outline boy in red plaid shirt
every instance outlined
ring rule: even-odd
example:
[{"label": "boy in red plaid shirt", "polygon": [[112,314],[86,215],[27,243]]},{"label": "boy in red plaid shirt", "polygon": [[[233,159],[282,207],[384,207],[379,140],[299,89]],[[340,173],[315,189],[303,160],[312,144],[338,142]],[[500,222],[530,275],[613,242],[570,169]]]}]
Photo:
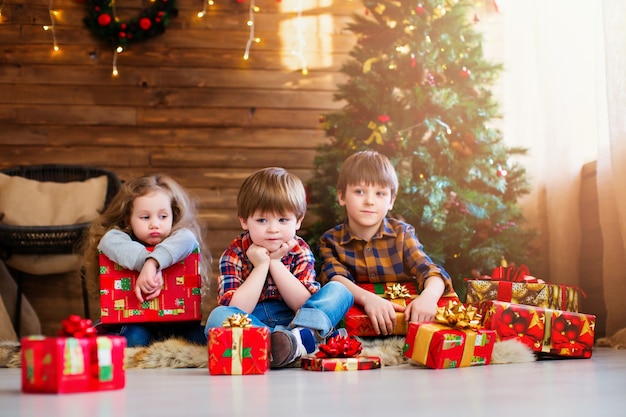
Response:
[{"label": "boy in red plaid shirt", "polygon": [[226,319],[236,313],[247,314],[253,326],[262,326],[271,328],[271,348],[270,367],[281,368],[314,351],[319,343],[332,333],[353,302],[351,293],[339,283],[321,288],[316,279],[313,253],[305,241],[295,234],[300,227],[306,211],[306,193],[300,179],[281,168],[267,168],[256,172],[244,181],[237,196],[238,216],[244,233],[235,238],[220,258],[218,284],[218,306],[211,312],[206,324],[205,333],[211,328],[220,327]]}]

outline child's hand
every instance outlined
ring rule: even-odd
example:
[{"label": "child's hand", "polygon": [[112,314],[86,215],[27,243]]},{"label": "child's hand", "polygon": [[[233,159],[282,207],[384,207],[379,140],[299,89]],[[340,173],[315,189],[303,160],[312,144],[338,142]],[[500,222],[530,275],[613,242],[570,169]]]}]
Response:
[{"label": "child's hand", "polygon": [[267,249],[263,247],[256,244],[252,244],[247,251],[246,255],[252,264],[256,267],[261,264],[269,262],[270,258],[270,254]]},{"label": "child's hand", "polygon": [[135,287],[135,294],[140,302],[146,301],[156,298],[160,294],[163,283],[162,273],[158,269],[158,264],[155,259],[149,258],[144,264],[144,265],[138,276]]},{"label": "child's hand", "polygon": [[409,304],[405,310],[405,320],[408,322],[422,322],[434,320],[437,310],[437,302],[439,298],[436,294],[432,295],[428,293],[424,292]]},{"label": "child's hand", "polygon": [[275,252],[270,253],[270,259],[273,260],[280,260],[292,249],[297,245],[297,242],[295,238],[293,238],[288,241],[283,243],[278,250],[274,251]]},{"label": "child's hand", "polygon": [[364,310],[372,323],[374,328],[378,334],[387,335],[393,334],[396,324],[396,312],[400,312],[404,311],[405,307],[391,302],[372,293],[367,295],[367,300],[363,303]]}]

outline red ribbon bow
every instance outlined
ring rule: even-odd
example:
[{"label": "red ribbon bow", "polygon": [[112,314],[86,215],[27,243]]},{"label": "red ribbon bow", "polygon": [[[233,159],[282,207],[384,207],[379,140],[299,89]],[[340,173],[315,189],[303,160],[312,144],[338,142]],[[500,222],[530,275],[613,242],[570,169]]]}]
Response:
[{"label": "red ribbon bow", "polygon": [[96,329],[92,325],[92,321],[89,319],[83,319],[78,315],[70,315],[68,319],[62,320],[62,328],[59,332],[59,336],[64,337],[73,337],[77,338],[90,337],[96,337]]},{"label": "red ribbon bow", "polygon": [[319,344],[319,350],[316,355],[319,358],[348,358],[356,356],[362,352],[362,344],[356,338],[342,336],[336,336],[329,338],[326,344]]},{"label": "red ribbon bow", "polygon": [[512,266],[506,267],[502,266],[494,268],[491,275],[490,279],[494,280],[498,280],[514,282],[537,283],[544,283],[544,281],[536,278],[530,275],[529,268],[523,264],[518,267]]}]

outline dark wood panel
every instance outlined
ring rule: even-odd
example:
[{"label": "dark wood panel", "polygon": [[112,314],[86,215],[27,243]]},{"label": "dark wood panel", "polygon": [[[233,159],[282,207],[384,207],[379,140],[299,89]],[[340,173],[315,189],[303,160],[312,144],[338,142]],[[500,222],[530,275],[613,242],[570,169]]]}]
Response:
[{"label": "dark wood panel", "polygon": [[136,108],[131,107],[111,106],[91,106],[87,112],[85,106],[79,105],[64,105],[32,104],[28,105],[15,104],[11,105],[0,105],[0,114],[3,107],[11,108],[14,112],[14,117],[8,121],[25,124],[62,124],[73,125],[90,124],[95,125],[99,124],[106,125],[135,125],[137,119]]},{"label": "dark wood panel", "polygon": [[145,146],[147,141],[154,145],[166,147],[192,147],[231,148],[235,146],[244,149],[267,148],[284,148],[286,144],[296,143],[303,148],[314,149],[328,141],[321,129],[245,128],[238,127],[228,128],[216,128],[208,127],[188,128],[184,127],[172,128],[166,127],[162,128],[118,126],[74,126],[70,129],[60,125],[27,125],[12,123],[5,123],[0,130],[0,146],[5,145],[23,146],[34,145],[65,146],[85,146],[85,138],[89,138],[89,146]]},{"label": "dark wood panel", "polygon": [[308,164],[311,168],[315,150],[287,149],[283,152],[277,152],[272,149],[268,150],[260,149],[252,153],[247,150],[229,149],[219,149],[205,150],[189,149],[173,153],[167,151],[163,152],[156,150],[152,152],[151,159],[153,167],[174,167],[183,165],[189,167],[223,167],[230,168],[243,167],[252,170],[270,166],[281,166],[287,169],[296,168],[305,168]]},{"label": "dark wood panel", "polygon": [[320,112],[313,110],[283,109],[279,110],[262,108],[258,109],[252,106],[248,108],[239,109],[215,108],[210,110],[194,108],[185,109],[169,108],[138,108],[138,123],[142,125],[195,126],[213,126],[230,127],[253,126],[259,128],[298,128],[311,129],[319,127]]},{"label": "dark wood panel", "polygon": [[111,66],[97,66],[90,65],[61,68],[54,65],[38,65],[16,66],[0,66],[0,87],[8,92],[0,100],[8,100],[9,93],[15,97],[14,91],[19,91],[22,85],[33,84],[41,85],[43,79],[46,86],[60,85],[65,86],[85,86],[91,88],[99,87],[93,80],[98,80],[109,87],[116,88],[140,87],[144,88],[157,87],[177,87],[220,88],[290,91],[336,91],[336,85],[345,81],[344,74],[328,71],[313,71],[306,76],[297,71],[248,69],[244,70],[235,69],[227,71],[217,68],[153,68],[125,66],[123,72],[117,77],[111,77]]},{"label": "dark wood panel", "polygon": [[149,165],[149,154],[146,149],[126,148],[115,148],[65,147],[25,147],[23,148],[12,148],[4,149],[0,155],[0,166],[5,167],[17,165],[40,164],[58,164],[73,163],[86,165],[103,166],[145,166]]},{"label": "dark wood panel", "polygon": [[[40,84],[30,85],[6,85],[6,94],[0,98],[0,103],[27,104],[38,104],[53,103],[61,105],[67,104],[124,106],[175,107],[194,107],[198,108],[211,107],[252,107],[318,109],[321,103],[332,103],[333,92],[303,91],[278,91],[271,89],[266,90],[203,88],[147,88],[139,86],[132,87],[126,86],[89,86],[45,85]],[[340,107],[338,102],[332,107]]]},{"label": "dark wood panel", "polygon": [[[147,68],[162,67],[167,68],[200,67],[209,68],[279,70],[290,69],[296,71],[300,68],[300,60],[288,51],[267,51],[254,49],[249,60],[243,60],[245,44],[232,49],[219,50],[212,48],[203,49],[179,48],[150,47],[149,43],[143,43],[140,48],[128,49],[118,56],[118,65],[119,69],[134,67]],[[30,44],[26,47],[19,44],[5,44],[0,51],[0,64],[22,65],[27,64],[48,64],[52,63],[75,65],[97,65],[102,67],[98,71],[103,75],[97,79],[111,79],[113,51],[109,46],[98,43],[91,45],[72,45],[60,44],[60,51],[55,53],[52,49],[52,43],[49,39],[47,44]],[[309,70],[338,71],[345,59],[346,52],[334,49],[321,53],[305,51],[304,56],[308,64]],[[125,72],[121,71],[120,76]]]}]

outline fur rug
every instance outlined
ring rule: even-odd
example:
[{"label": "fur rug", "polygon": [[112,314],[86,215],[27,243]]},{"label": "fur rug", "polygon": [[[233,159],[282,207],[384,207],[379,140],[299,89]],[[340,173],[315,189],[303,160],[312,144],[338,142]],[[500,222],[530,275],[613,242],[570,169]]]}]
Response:
[{"label": "fur rug", "polygon": [[597,339],[596,344],[599,347],[610,347],[616,349],[626,349],[626,327],[617,331],[614,335],[610,337],[606,337]]},{"label": "fur rug", "polygon": [[[145,348],[126,348],[126,369],[173,368],[206,368],[208,364],[208,354],[206,345],[197,345],[178,339],[171,339],[155,343]],[[403,354],[405,337],[396,336],[384,338],[361,338],[363,349],[361,354],[365,356],[380,356],[383,366],[395,366],[410,362]],[[536,360],[534,353],[525,345],[515,340],[495,343],[491,363],[496,364],[531,362]],[[20,344],[15,342],[0,342],[0,367],[13,368],[20,368]],[[293,367],[298,367],[300,363],[295,363]]]}]

